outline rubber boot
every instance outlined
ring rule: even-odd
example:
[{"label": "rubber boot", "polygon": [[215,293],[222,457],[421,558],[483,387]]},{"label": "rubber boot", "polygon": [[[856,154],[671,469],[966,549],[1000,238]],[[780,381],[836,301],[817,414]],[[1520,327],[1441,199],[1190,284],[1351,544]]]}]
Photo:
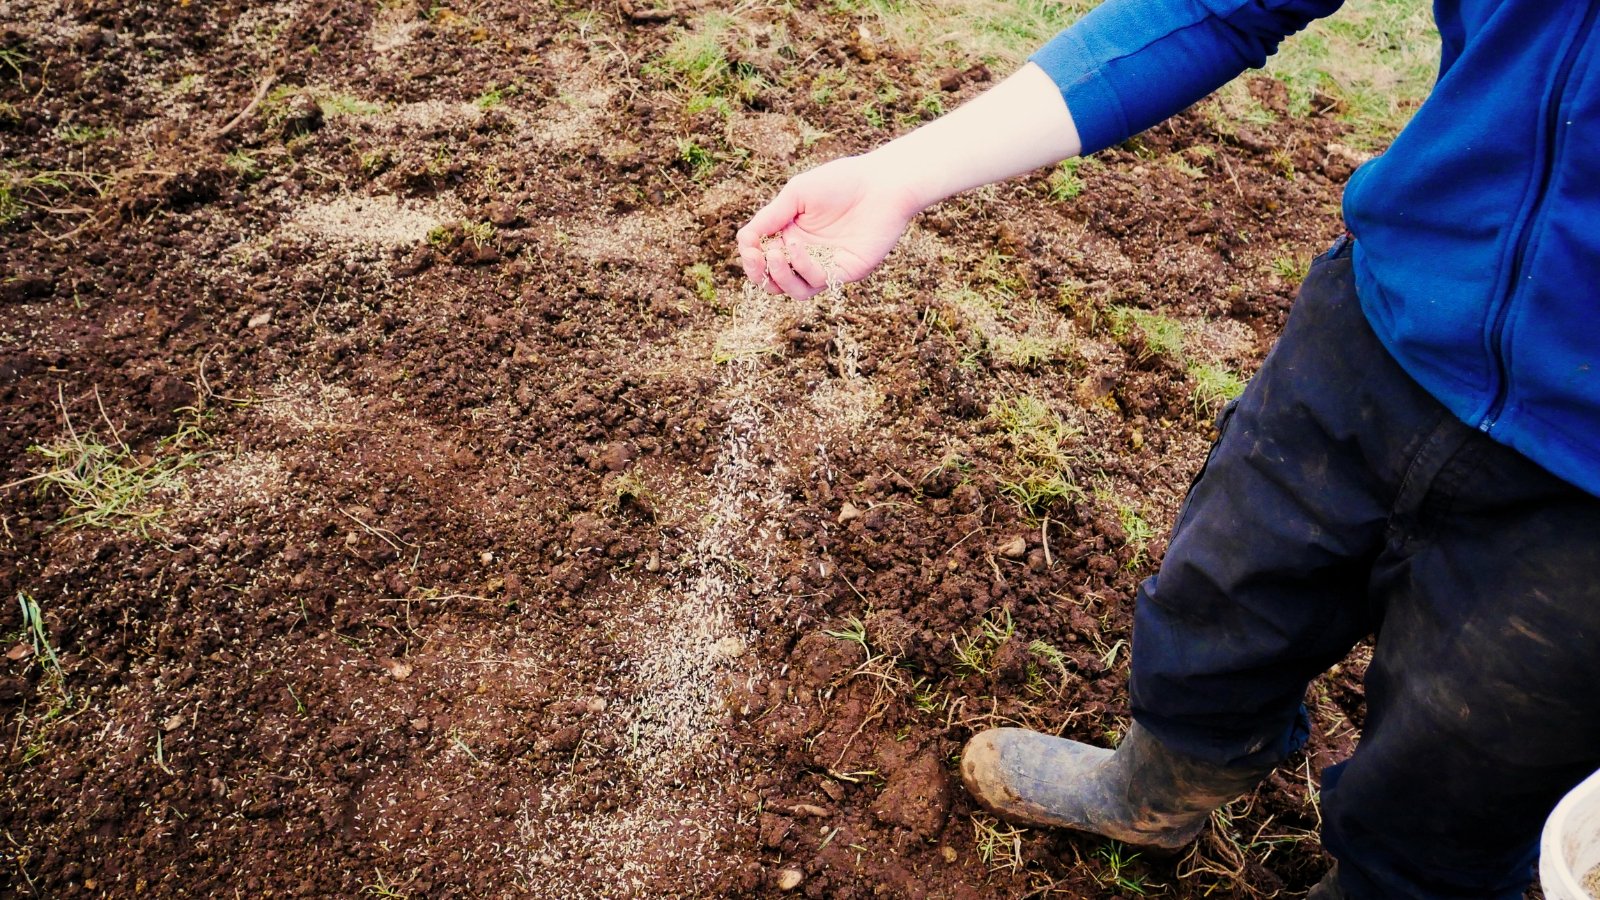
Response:
[{"label": "rubber boot", "polygon": [[961,770],[965,786],[983,807],[1006,819],[1022,824],[1071,828],[1146,847],[1178,849],[1195,840],[1212,811],[1254,788],[1271,770],[1271,766],[1245,769],[1219,766],[1174,754],[1136,723],[1115,751],[1023,729],[1001,728],[982,732],[970,740],[962,753]]},{"label": "rubber boot", "polygon": [[1346,895],[1339,886],[1337,863],[1325,875],[1323,879],[1308,892],[1306,900],[1346,900]]}]

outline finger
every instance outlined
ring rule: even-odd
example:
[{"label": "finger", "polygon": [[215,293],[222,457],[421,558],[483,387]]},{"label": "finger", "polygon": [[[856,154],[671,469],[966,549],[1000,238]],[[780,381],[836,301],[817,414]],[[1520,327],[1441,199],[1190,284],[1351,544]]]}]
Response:
[{"label": "finger", "polygon": [[742,246],[754,246],[764,237],[777,233],[794,221],[799,212],[798,194],[787,186],[773,200],[756,212],[749,222],[737,232],[738,243]]},{"label": "finger", "polygon": [[738,251],[741,265],[748,280],[753,284],[762,285],[766,278],[765,255],[759,246],[748,246],[740,245]]},{"label": "finger", "polygon": [[798,275],[793,270],[785,254],[783,243],[780,239],[772,239],[765,242],[767,277],[769,281],[769,290],[786,294],[795,299],[807,299],[817,292]]},{"label": "finger", "polygon": [[827,270],[791,230],[778,235],[785,245],[785,255],[793,271],[810,286],[819,292],[827,287],[830,281]]}]

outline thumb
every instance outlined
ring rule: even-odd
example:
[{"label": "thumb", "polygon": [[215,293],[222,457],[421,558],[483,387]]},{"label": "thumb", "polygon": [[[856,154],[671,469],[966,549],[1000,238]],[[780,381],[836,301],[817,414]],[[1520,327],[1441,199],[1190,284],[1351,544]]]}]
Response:
[{"label": "thumb", "polygon": [[794,221],[801,211],[798,193],[792,189],[792,185],[786,187],[771,201],[755,213],[749,221],[736,233],[740,248],[755,247],[763,237],[778,233]]}]

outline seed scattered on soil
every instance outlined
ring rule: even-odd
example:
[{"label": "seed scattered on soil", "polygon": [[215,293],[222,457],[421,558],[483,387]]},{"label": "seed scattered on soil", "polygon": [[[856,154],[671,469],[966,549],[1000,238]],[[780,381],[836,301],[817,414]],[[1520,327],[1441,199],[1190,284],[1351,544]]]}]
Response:
[{"label": "seed scattered on soil", "polygon": [[403,200],[391,195],[372,196],[344,195],[324,203],[305,205],[287,223],[288,229],[324,239],[353,244],[371,244],[389,246],[407,246],[425,241],[430,233],[449,218],[444,209],[417,201]]}]

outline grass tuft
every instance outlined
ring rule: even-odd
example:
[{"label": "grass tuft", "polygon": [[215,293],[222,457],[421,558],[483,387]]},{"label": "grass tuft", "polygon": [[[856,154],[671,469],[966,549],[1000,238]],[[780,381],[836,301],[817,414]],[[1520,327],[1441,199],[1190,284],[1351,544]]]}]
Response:
[{"label": "grass tuft", "polygon": [[984,815],[974,815],[971,820],[974,827],[974,843],[981,861],[993,871],[1005,870],[1016,874],[1023,866],[1022,838],[1028,830],[1004,823]]},{"label": "grass tuft", "polygon": [[998,401],[990,406],[990,418],[1008,438],[1014,451],[1014,464],[1000,476],[1001,490],[1016,502],[1027,516],[1042,516],[1056,501],[1080,499],[1085,493],[1076,483],[1074,474],[1075,460],[1068,447],[1080,437],[1080,433],[1065,423],[1043,402],[1031,396],[1023,395]]},{"label": "grass tuft", "polygon": [[1239,396],[1245,389],[1246,381],[1234,372],[1215,364],[1195,363],[1187,369],[1193,384],[1191,395],[1196,415],[1203,418],[1215,415],[1223,405]]},{"label": "grass tuft", "polygon": [[1142,339],[1143,347],[1140,353],[1141,362],[1156,357],[1164,357],[1174,360],[1182,360],[1184,337],[1182,324],[1176,320],[1155,312],[1117,305],[1107,310],[1111,336],[1120,341],[1136,335]]},{"label": "grass tuft", "polygon": [[962,676],[987,674],[996,652],[1015,633],[1015,624],[1009,612],[1003,609],[993,610],[981,619],[976,633],[952,638],[956,669]]},{"label": "grass tuft", "polygon": [[65,497],[69,511],[59,524],[131,531],[145,537],[166,511],[150,502],[159,493],[181,487],[180,471],[196,467],[211,452],[193,449],[208,444],[210,439],[192,418],[184,422],[174,434],[163,439],[147,454],[136,454],[116,433],[116,429],[105,420],[112,435],[108,442],[90,431],[77,431],[61,404],[68,433],[48,444],[30,446],[29,452],[42,458],[47,467],[6,487],[35,482],[41,492],[56,491]]}]

